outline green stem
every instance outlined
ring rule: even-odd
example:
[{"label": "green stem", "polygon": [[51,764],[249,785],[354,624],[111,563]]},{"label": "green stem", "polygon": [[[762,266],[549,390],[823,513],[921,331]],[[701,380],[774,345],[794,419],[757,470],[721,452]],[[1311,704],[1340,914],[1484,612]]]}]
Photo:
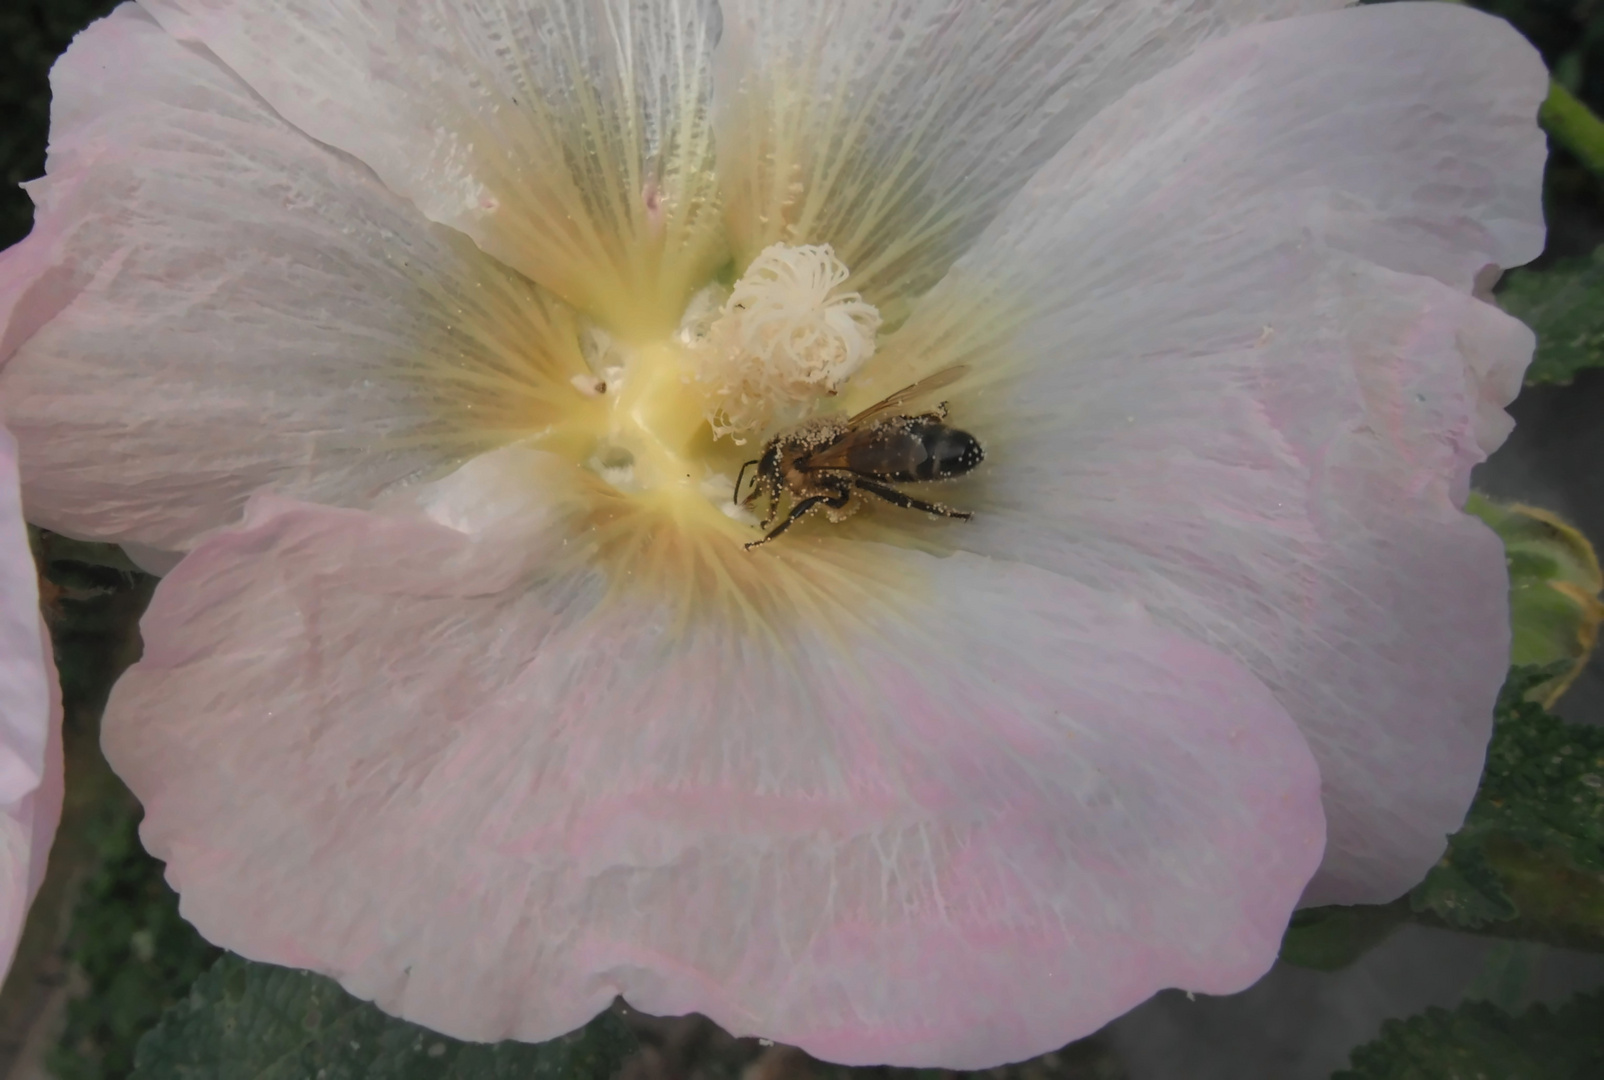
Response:
[{"label": "green stem", "polygon": [[[1595,175],[1604,178],[1604,123],[1584,104],[1557,82],[1551,79],[1549,93],[1539,110],[1539,123],[1553,140],[1571,152]],[[1445,0],[1450,3],[1481,8],[1481,4],[1473,3],[1468,0]]]},{"label": "green stem", "polygon": [[1604,122],[1585,105],[1558,83],[1551,80],[1549,93],[1539,112],[1540,123],[1555,142],[1570,151],[1595,175],[1604,178]]}]

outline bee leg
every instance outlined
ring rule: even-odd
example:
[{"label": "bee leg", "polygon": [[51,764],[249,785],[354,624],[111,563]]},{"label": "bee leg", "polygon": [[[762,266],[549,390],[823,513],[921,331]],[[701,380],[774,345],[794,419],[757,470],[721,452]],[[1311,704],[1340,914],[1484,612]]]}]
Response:
[{"label": "bee leg", "polygon": [[[821,502],[826,502],[830,498],[826,496],[812,496],[798,501],[792,508],[790,513],[774,528],[759,540],[747,543],[744,547],[748,550],[773,540],[787,530],[791,524]],[[764,526],[768,526],[768,521],[764,521]]]},{"label": "bee leg", "polygon": [[767,510],[761,524],[762,528],[767,529],[773,523],[779,512],[783,496],[782,486],[777,475],[767,477],[766,492],[769,501]]},{"label": "bee leg", "polygon": [[773,540],[785,531],[797,520],[816,506],[822,504],[834,507],[844,506],[850,498],[850,490],[842,488],[834,495],[816,495],[799,500],[793,507],[788,515],[771,531],[759,540],[747,543],[744,547],[748,550]]},{"label": "bee leg", "polygon": [[904,508],[922,511],[933,515],[965,520],[972,518],[972,513],[917,499],[886,485],[856,477],[854,483],[856,487],[895,505]]},{"label": "bee leg", "polygon": [[750,466],[759,464],[761,459],[752,459],[742,464],[735,482],[734,490],[732,496],[732,503],[739,505],[741,503],[740,492],[746,469]]}]

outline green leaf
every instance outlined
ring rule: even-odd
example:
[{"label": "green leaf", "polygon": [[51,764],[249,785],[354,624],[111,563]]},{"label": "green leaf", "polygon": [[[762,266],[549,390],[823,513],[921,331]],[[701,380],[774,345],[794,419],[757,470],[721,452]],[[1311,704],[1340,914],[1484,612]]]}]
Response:
[{"label": "green leaf", "polygon": [[543,1044],[459,1042],[386,1015],[371,1004],[347,995],[334,981],[311,974],[226,956],[194,984],[188,999],[173,1007],[139,1043],[133,1080],[441,1080],[608,1080],[638,1046],[635,1037],[618,1014],[608,1010],[577,1032]]},{"label": "green leaf", "polygon": [[1521,681],[1544,677],[1544,669],[1516,669],[1520,674],[1505,687],[1480,789],[1461,833],[1500,833],[1537,853],[1556,855],[1576,871],[1604,874],[1604,728],[1567,723],[1524,697]]},{"label": "green leaf", "polygon": [[1479,844],[1459,842],[1457,837],[1450,844],[1449,850],[1410,895],[1411,908],[1417,912],[1430,912],[1449,925],[1459,929],[1474,930],[1491,923],[1513,919],[1520,913],[1503,886],[1496,872],[1489,865]]},{"label": "green leaf", "polygon": [[1519,269],[1509,272],[1496,295],[1505,311],[1526,323],[1536,332],[1538,340],[1535,358],[1526,375],[1526,383],[1569,383],[1582,369],[1604,366],[1604,251],[1595,251],[1591,256],[1557,261],[1544,269]]},{"label": "green leaf", "polygon": [[1409,1019],[1385,1021],[1379,1038],[1354,1050],[1349,1069],[1334,1074],[1332,1080],[1589,1080],[1597,1078],[1604,1055],[1604,991],[1577,997],[1556,1011],[1539,1004],[1516,1017],[1486,1001],[1469,1002],[1452,1011],[1436,1007]]},{"label": "green leaf", "polygon": [[1379,942],[1403,919],[1440,927],[1604,951],[1604,728],[1567,724],[1531,699],[1565,664],[1512,668],[1495,709],[1495,727],[1481,784],[1462,829],[1451,837],[1443,858],[1404,900],[1388,905],[1337,906],[1304,910],[1295,916],[1281,946],[1283,960],[1324,971],[1342,968]]},{"label": "green leaf", "polygon": [[1568,724],[1526,697],[1531,690],[1552,676],[1553,668],[1514,668],[1501,696],[1482,783],[1462,828],[1450,840],[1447,853],[1410,896],[1414,912],[1431,914],[1455,929],[1473,929],[1519,917],[1581,944],[1604,942],[1604,728]]}]

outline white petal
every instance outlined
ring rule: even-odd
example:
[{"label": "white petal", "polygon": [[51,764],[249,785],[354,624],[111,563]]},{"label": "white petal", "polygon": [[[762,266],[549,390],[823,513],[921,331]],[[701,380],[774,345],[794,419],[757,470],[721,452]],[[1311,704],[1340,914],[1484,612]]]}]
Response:
[{"label": "white petal", "polygon": [[730,232],[740,266],[771,242],[830,243],[853,271],[852,286],[883,308],[929,288],[1031,174],[1077,130],[1125,90],[1183,57],[1200,42],[1256,21],[1336,6],[1341,0],[1141,0],[1018,0],[980,4],[965,0],[724,0],[724,30],[716,56],[715,97],[719,174]]},{"label": "white petal", "polygon": [[714,9],[711,0],[557,0],[538,4],[497,0],[150,0],[146,5],[171,33],[214,51],[287,119],[314,137],[361,158],[394,190],[412,199],[428,218],[461,229],[487,251],[586,310],[625,330],[673,328],[690,293],[723,259],[711,210],[711,144],[705,111]]},{"label": "white petal", "polygon": [[550,423],[555,401],[580,400],[567,380],[584,366],[562,311],[461,237],[427,222],[358,163],[318,145],[279,119],[216,61],[175,41],[132,4],[81,34],[53,72],[55,114],[49,176],[30,187],[40,207],[35,232],[0,262],[0,310],[12,309],[6,339],[27,338],[0,373],[0,408],[22,445],[32,520],[62,532],[181,550],[199,533],[234,519],[248,494],[262,486],[332,503],[362,505],[389,485]]},{"label": "white petal", "polygon": [[938,363],[948,342],[1007,329],[1009,304],[1027,304],[1024,327],[970,356],[995,385],[953,389],[953,421],[975,431],[988,450],[987,474],[949,500],[979,513],[947,541],[1025,560],[1144,601],[1162,618],[1236,655],[1272,687],[1310,739],[1322,769],[1331,831],[1326,863],[1309,896],[1321,902],[1390,901],[1421,878],[1458,825],[1475,789],[1508,649],[1502,547],[1488,530],[1459,512],[1471,467],[1502,434],[1503,409],[1532,351],[1531,333],[1470,294],[1480,269],[1530,259],[1543,242],[1539,197],[1544,145],[1534,117],[1548,80],[1537,54],[1503,22],[1449,5],[1394,4],[1287,21],[1240,32],[1134,91],[1083,131],[1043,170],[883,353],[885,387],[902,383],[913,360]]},{"label": "white petal", "polygon": [[[1265,971],[1322,844],[1317,774],[1301,737],[1265,689],[1237,664],[1154,623],[1137,607],[1019,563],[834,542],[748,552],[729,540],[661,592],[635,574],[651,553],[609,569],[543,500],[508,513],[506,490],[550,491],[562,465],[514,448],[481,458],[421,500],[453,530],[422,519],[259,500],[242,527],[208,537],[161,585],[143,624],[145,656],[115,687],[105,723],[107,753],[148,810],[142,834],[182,895],[184,913],[215,941],[253,957],[328,971],[387,1009],[459,1037],[547,1039],[584,1022],[618,993],[649,1013],[704,1012],[734,1031],[782,1039],[834,1060],[976,1067],[1032,1056],[1089,1032],[1166,984],[1225,993]],[[710,589],[717,575],[739,579],[746,606],[720,607]]]}]

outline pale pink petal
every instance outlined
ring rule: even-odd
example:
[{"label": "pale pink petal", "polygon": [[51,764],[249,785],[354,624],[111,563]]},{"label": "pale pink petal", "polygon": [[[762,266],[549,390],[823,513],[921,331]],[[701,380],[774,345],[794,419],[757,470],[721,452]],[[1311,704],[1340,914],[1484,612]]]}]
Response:
[{"label": "pale pink petal", "polygon": [[717,16],[714,0],[546,0],[542,3],[441,0],[149,0],[144,4],[174,36],[206,45],[281,114],[311,136],[361,158],[392,189],[411,199],[428,218],[460,229],[490,253],[582,308],[620,323],[655,322],[656,330],[673,329],[687,296],[723,262],[712,182],[711,133],[705,117],[711,47]]},{"label": "pale pink petal", "polygon": [[[20,442],[32,521],[71,534],[182,550],[200,532],[235,519],[247,494],[263,486],[334,504],[363,505],[388,486],[483,447],[462,445],[449,413],[482,392],[456,377],[500,371],[499,399],[479,409],[539,423],[549,385],[580,401],[564,375],[541,370],[581,364],[570,332],[566,354],[550,344],[555,308],[465,240],[425,220],[360,165],[313,142],[278,118],[214,59],[174,41],[132,4],[82,33],[53,71],[51,174],[29,187],[40,207],[34,234],[0,258],[0,313],[12,309],[4,340],[20,348],[0,371],[0,411]],[[493,420],[475,432],[493,444],[501,438]]]},{"label": "pale pink petal", "polygon": [[40,615],[37,576],[22,515],[17,472],[16,444],[7,431],[0,427],[0,982],[11,962],[28,908],[42,881],[50,847],[60,816],[63,793],[60,697],[49,639]]},{"label": "pale pink petal", "polygon": [[142,626],[147,651],[116,688],[106,714],[106,751],[147,809],[143,837],[182,895],[182,911],[211,939],[250,957],[324,970],[389,1010],[457,1037],[548,1039],[585,1022],[617,993],[649,1013],[703,1012],[733,1031],[777,1038],[838,1061],[979,1067],[1038,1054],[1094,1029],[1168,984],[1221,994],[1247,985],[1265,970],[1322,846],[1317,772],[1300,735],[1259,682],[1225,657],[1151,622],[1138,607],[1022,564],[829,541],[749,554],[730,544],[731,572],[812,575],[784,593],[796,603],[757,621],[598,571],[548,504],[508,505],[509,486],[550,492],[569,467],[512,449],[472,464],[422,502],[469,533],[410,514],[391,516],[259,498],[241,527],[209,537],[162,583]]},{"label": "pale pink petal", "polygon": [[1107,591],[1137,596],[1163,621],[1233,654],[1270,686],[1308,737],[1322,769],[1331,839],[1310,902],[1389,901],[1421,878],[1461,819],[1476,787],[1508,648],[1502,547],[1488,529],[1460,512],[1470,469],[1508,430],[1503,411],[1532,352],[1531,332],[1469,294],[1482,268],[1526,261],[1542,246],[1539,192],[1545,144],[1534,118],[1547,78],[1537,54],[1505,23],[1450,5],[1393,4],[1260,26],[1211,46],[1126,97],[1088,127],[1036,178],[908,324],[905,341],[942,341],[945,327],[981,320],[974,304],[1026,304],[1025,327],[988,354],[995,365],[968,394],[954,391],[955,420],[983,436],[990,470],[950,501],[979,511],[975,522],[943,535],[974,550],[1020,558]]},{"label": "pale pink petal", "polygon": [[4,364],[17,348],[70,302],[77,291],[63,248],[68,223],[58,216],[37,215],[37,221],[27,240],[0,251],[0,365]]},{"label": "pale pink petal", "polygon": [[771,243],[830,243],[853,272],[852,286],[881,307],[929,289],[1004,204],[1073,133],[1130,87],[1163,70],[1203,42],[1254,22],[1339,6],[1344,0],[1167,0],[1115,3],[1104,0],[1012,0],[984,4],[958,0],[722,0],[723,30],[715,55],[714,106],[720,185],[738,265]]}]

